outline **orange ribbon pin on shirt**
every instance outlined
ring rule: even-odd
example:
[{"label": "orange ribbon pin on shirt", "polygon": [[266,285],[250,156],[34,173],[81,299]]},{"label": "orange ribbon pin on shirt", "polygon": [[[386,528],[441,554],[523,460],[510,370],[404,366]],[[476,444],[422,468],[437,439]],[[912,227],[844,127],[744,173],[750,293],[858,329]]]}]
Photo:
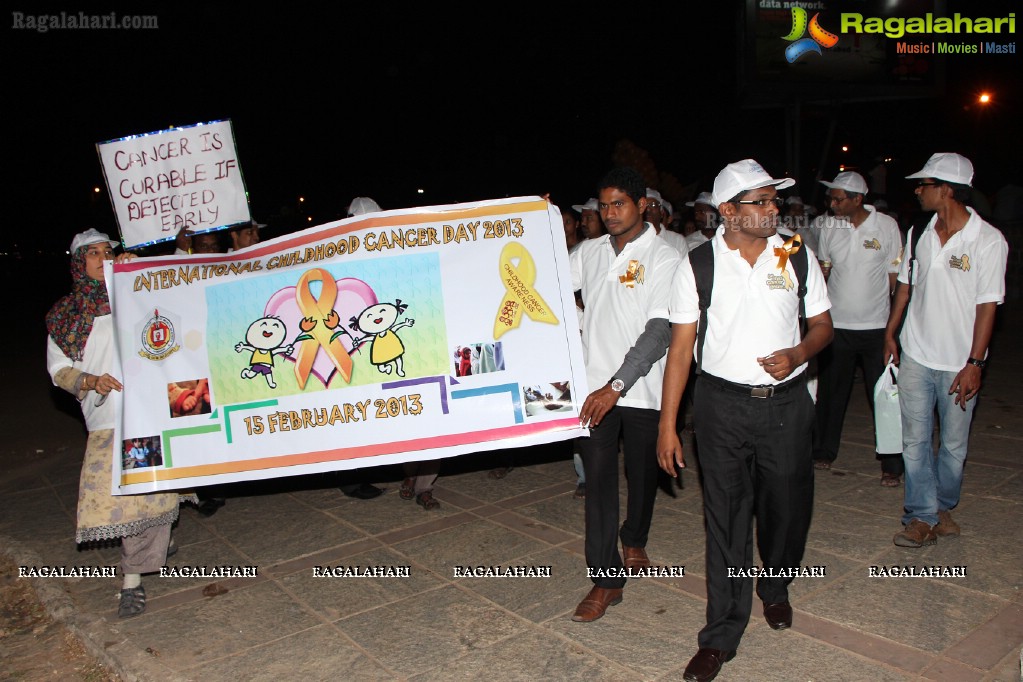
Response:
[{"label": "orange ribbon pin on shirt", "polygon": [[[322,349],[338,370],[345,382],[350,382],[353,364],[347,350],[340,340],[340,333],[331,332],[340,322],[338,315],[333,309],[338,293],[335,279],[329,272],[321,268],[312,268],[301,275],[296,288],[296,302],[304,319],[300,325],[304,333],[295,341],[301,341],[295,367],[296,378],[301,389],[305,387],[317,353]],[[322,286],[318,300],[311,292],[310,286],[311,281],[320,281]]]},{"label": "orange ribbon pin on shirt", "polygon": [[[500,277],[506,289],[494,326],[494,340],[499,339],[506,331],[518,327],[524,312],[533,321],[556,324],[560,323],[550,308],[533,286],[536,278],[536,269],[535,264],[528,250],[519,243],[513,242],[506,245],[501,252],[499,263]],[[518,259],[518,264],[513,263],[513,259]]]},{"label": "orange ribbon pin on shirt", "polygon": [[792,289],[793,285],[787,273],[786,267],[789,257],[799,251],[801,244],[801,235],[795,234],[792,238],[785,242],[782,247],[774,247],[774,254],[779,257],[778,267],[785,279],[787,289]]}]

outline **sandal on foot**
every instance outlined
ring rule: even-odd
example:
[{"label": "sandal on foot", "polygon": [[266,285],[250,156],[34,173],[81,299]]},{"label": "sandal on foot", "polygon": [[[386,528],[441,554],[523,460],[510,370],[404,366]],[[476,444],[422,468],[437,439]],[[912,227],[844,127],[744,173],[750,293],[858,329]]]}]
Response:
[{"label": "sandal on foot", "polygon": [[145,608],[146,598],[145,590],[141,585],[135,588],[125,589],[120,590],[120,598],[118,610],[118,618],[129,618],[139,615],[144,612]]},{"label": "sandal on foot", "polygon": [[880,485],[883,487],[899,487],[901,484],[901,476],[896,474],[884,472],[881,478]]},{"label": "sandal on foot", "polygon": [[826,460],[814,460],[814,468],[818,470],[831,470],[831,462]]},{"label": "sandal on foot", "polygon": [[492,479],[499,480],[505,478],[509,474],[513,467],[499,467],[488,472],[488,476]]},{"label": "sandal on foot", "polygon": [[430,491],[426,491],[416,496],[416,502],[426,510],[432,510],[440,507],[440,503],[435,499]]},{"label": "sandal on foot", "polygon": [[411,478],[405,478],[399,489],[399,497],[404,500],[412,500],[415,496],[414,489],[415,479]]}]

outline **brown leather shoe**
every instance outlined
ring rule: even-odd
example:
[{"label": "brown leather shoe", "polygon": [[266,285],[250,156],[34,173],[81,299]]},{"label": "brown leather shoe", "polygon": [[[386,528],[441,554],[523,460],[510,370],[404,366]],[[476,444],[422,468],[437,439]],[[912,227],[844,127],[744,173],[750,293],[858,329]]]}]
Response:
[{"label": "brown leather shoe", "polygon": [[788,601],[774,603],[765,603],[763,608],[765,620],[772,629],[777,630],[787,629],[792,625],[792,608]]},{"label": "brown leather shoe", "polygon": [[938,515],[939,523],[932,528],[934,532],[937,536],[948,537],[958,537],[961,531],[960,526],[952,519],[950,511],[938,511]]},{"label": "brown leather shoe", "polygon": [[700,648],[697,653],[690,661],[685,669],[683,679],[689,682],[708,682],[714,679],[720,671],[723,664],[733,659],[736,651],[725,651],[709,648]]},{"label": "brown leather shoe", "polygon": [[919,519],[913,518],[903,531],[895,535],[893,539],[894,544],[901,547],[917,548],[927,545],[931,545],[936,543],[937,537],[933,528]]},{"label": "brown leather shoe", "polygon": [[652,565],[644,547],[631,547],[623,545],[623,552],[624,566],[626,569],[633,570],[649,568]]},{"label": "brown leather shoe", "polygon": [[583,601],[579,603],[571,620],[577,622],[592,622],[602,617],[608,607],[616,605],[622,601],[623,588],[603,588],[594,586]]}]

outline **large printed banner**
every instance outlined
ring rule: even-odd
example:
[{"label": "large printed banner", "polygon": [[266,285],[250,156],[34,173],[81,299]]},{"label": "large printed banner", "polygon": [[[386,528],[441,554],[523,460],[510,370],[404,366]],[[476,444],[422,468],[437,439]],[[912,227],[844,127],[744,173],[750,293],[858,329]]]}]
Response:
[{"label": "large printed banner", "polygon": [[583,435],[577,413],[588,392],[561,218],[556,208],[536,196],[449,206],[382,212],[335,222],[224,255],[147,258],[107,266],[117,343],[115,353],[125,389],[112,397],[123,405],[114,461],[113,494],[126,494],[372,466],[561,440]]},{"label": "large printed banner", "polygon": [[111,200],[125,246],[129,248],[173,239],[183,227],[199,233],[251,220],[230,120],[224,120],[133,136],[96,144]]}]

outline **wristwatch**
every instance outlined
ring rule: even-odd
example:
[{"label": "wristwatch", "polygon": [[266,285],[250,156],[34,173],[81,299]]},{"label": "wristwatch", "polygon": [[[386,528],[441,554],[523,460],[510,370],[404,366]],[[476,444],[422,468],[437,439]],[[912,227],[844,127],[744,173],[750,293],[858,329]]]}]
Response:
[{"label": "wristwatch", "polygon": [[985,360],[977,359],[977,358],[970,357],[967,362],[968,364],[976,366],[979,368],[984,368],[988,362]]},{"label": "wristwatch", "polygon": [[621,393],[624,391],[625,386],[624,381],[619,378],[613,378],[609,382],[610,387],[616,392]]}]

